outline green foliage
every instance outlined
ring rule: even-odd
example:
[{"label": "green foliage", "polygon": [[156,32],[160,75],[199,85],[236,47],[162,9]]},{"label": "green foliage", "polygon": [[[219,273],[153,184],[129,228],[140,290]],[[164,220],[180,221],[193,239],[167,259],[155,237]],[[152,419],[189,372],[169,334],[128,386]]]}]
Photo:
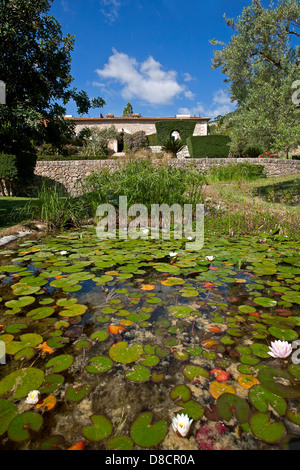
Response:
[{"label": "green foliage", "polygon": [[8,155],[0,152],[0,189],[3,196],[12,194],[12,183],[18,178],[17,160],[15,155]]},{"label": "green foliage", "polygon": [[95,127],[90,129],[92,131],[88,137],[88,134],[83,138],[84,144],[83,148],[80,150],[79,155],[86,157],[107,156],[108,154],[108,150],[107,148],[109,140],[114,139],[119,139],[119,134],[113,125],[108,128],[99,129]]},{"label": "green foliage", "polygon": [[[69,34],[63,36],[61,27],[56,19],[49,13],[53,0],[6,0],[0,3],[0,33],[1,37],[0,48],[0,76],[6,85],[6,105],[0,105],[0,150],[16,154],[22,148],[30,146],[32,140],[37,141],[45,138],[47,142],[50,134],[53,130],[50,125],[50,121],[56,129],[56,134],[65,132],[66,122],[61,118],[65,113],[65,106],[70,100],[74,100],[80,114],[87,113],[90,108],[102,106],[105,102],[100,98],[90,100],[85,92],[70,88],[73,78],[71,74],[71,55],[74,45],[74,37]],[[57,103],[63,103],[63,107]]]},{"label": "green foliage", "polygon": [[157,146],[159,145],[158,142],[157,134],[156,133],[154,134],[147,135],[148,141],[148,145],[151,146]]},{"label": "green foliage", "polygon": [[247,148],[245,152],[245,156],[246,156],[250,158],[256,158],[260,155],[261,155],[263,151],[262,151],[261,147],[255,146],[251,146]]},{"label": "green foliage", "polygon": [[192,136],[196,125],[195,121],[181,120],[177,119],[175,120],[161,121],[155,123],[157,133],[157,137],[158,145],[162,145],[171,138],[172,131],[178,131],[180,135],[180,138],[184,145],[186,144],[186,139],[191,136]]},{"label": "green foliage", "polygon": [[25,218],[35,218],[41,220],[47,225],[48,229],[59,228],[63,228],[75,226],[79,226],[86,218],[89,214],[88,207],[84,205],[85,201],[67,194],[63,187],[56,183],[53,185],[44,183],[39,191],[36,199],[29,200],[23,208],[18,213]]},{"label": "green foliage", "polygon": [[162,147],[162,151],[168,152],[172,153],[173,157],[176,157],[176,155],[184,146],[183,142],[179,139],[175,140],[169,139],[164,143]]},{"label": "green foliage", "polygon": [[247,162],[238,163],[237,164],[231,163],[224,166],[223,165],[215,166],[211,167],[207,176],[209,180],[214,181],[252,181],[261,178],[265,177],[265,169],[264,165],[255,164],[251,164]]},{"label": "green foliage", "polygon": [[94,174],[88,177],[85,182],[86,193],[85,197],[95,208],[101,203],[117,201],[120,196],[126,196],[128,205],[137,203],[144,204],[149,210],[152,204],[183,204],[187,203],[196,204],[202,200],[201,189],[205,183],[205,179],[202,174],[182,169],[172,168],[171,166],[162,164],[154,166],[150,160],[145,160],[131,159],[127,164],[112,173],[109,170],[103,171],[99,174]]},{"label": "green foliage", "polygon": [[230,137],[223,135],[210,135],[208,136],[190,136],[187,140],[188,149],[190,154],[192,158],[227,158],[229,153],[229,149]]},{"label": "green foliage", "polygon": [[146,147],[148,143],[148,140],[145,131],[138,131],[132,134],[125,134],[124,137],[124,145],[125,151],[135,151]]},{"label": "green foliage", "polygon": [[131,116],[133,113],[133,108],[130,102],[129,101],[123,111],[123,115],[124,117]]},{"label": "green foliage", "polygon": [[220,68],[227,77],[225,81],[230,83],[231,100],[237,102],[237,111],[229,115],[229,121],[232,127],[231,138],[231,151],[237,154],[244,153],[249,146],[262,146],[265,150],[275,152],[283,151],[287,154],[300,143],[300,109],[293,103],[292,96],[293,91],[292,86],[295,81],[300,79],[300,69],[298,65],[299,46],[294,46],[293,38],[300,36],[296,29],[300,15],[300,3],[296,0],[281,0],[276,6],[272,2],[269,8],[264,8],[259,0],[253,0],[251,5],[243,8],[242,13],[237,19],[229,19],[224,15],[227,25],[233,29],[234,33],[228,45],[216,40],[210,41],[215,45],[222,45],[223,49],[214,51],[213,68]]}]

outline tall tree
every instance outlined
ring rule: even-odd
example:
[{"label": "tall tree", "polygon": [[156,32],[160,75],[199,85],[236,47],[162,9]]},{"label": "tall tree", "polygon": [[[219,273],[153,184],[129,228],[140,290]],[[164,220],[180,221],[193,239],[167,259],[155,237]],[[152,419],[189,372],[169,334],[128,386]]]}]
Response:
[{"label": "tall tree", "polygon": [[71,99],[76,102],[79,114],[87,113],[90,108],[102,106],[106,103],[100,97],[93,100],[89,99],[86,93],[70,87],[74,77],[70,74],[71,66],[71,55],[74,45],[74,36],[68,34],[64,37],[59,22],[49,12],[53,0],[0,0],[0,79],[6,83],[6,106],[0,104],[0,150],[15,151],[21,146],[30,146],[30,141],[47,132],[47,122],[55,120],[58,127],[66,111],[65,106]]},{"label": "tall tree", "polygon": [[242,14],[236,19],[230,19],[224,16],[227,25],[233,29],[234,33],[228,45],[216,40],[210,41],[214,45],[222,45],[223,49],[214,51],[214,56],[212,65],[213,69],[220,68],[227,77],[224,81],[229,84],[229,91],[231,95],[231,100],[237,102],[237,111],[230,115],[230,123],[232,127],[232,150],[237,153],[242,152],[248,145],[260,145],[264,150],[288,152],[300,144],[300,111],[292,100],[293,88],[293,83],[300,78],[300,47],[294,44],[294,40],[300,37],[300,4],[298,0],[278,0],[276,6],[272,0],[268,8],[264,8],[259,0],[252,0],[252,4],[242,9]]},{"label": "tall tree", "polygon": [[129,101],[123,111],[123,115],[124,117],[129,116],[131,116],[133,113],[133,108],[130,102]]}]

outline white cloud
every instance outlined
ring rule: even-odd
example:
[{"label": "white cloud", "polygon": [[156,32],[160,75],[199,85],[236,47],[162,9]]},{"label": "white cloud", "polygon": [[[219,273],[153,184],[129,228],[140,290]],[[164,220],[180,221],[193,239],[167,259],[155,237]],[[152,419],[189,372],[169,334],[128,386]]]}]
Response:
[{"label": "white cloud", "polygon": [[104,16],[109,23],[112,23],[118,18],[119,14],[119,10],[121,6],[121,3],[117,0],[101,0],[101,7],[102,5],[101,11]]},{"label": "white cloud", "polygon": [[136,98],[144,101],[152,105],[161,105],[171,103],[174,98],[182,94],[189,98],[193,98],[193,94],[187,89],[185,85],[181,85],[177,80],[177,74],[174,70],[165,71],[160,63],[150,56],[144,62],[140,63],[134,58],[130,57],[126,54],[113,50],[113,54],[109,58],[108,63],[104,65],[103,69],[97,69],[96,71],[101,79],[111,79],[115,80],[121,84],[122,88],[121,94],[123,98],[127,100]]},{"label": "white cloud", "polygon": [[193,80],[194,80],[194,76],[193,78],[189,73],[185,73],[183,74],[184,76],[184,81],[187,82]]},{"label": "white cloud", "polygon": [[219,89],[214,93],[211,104],[208,107],[201,102],[199,102],[194,106],[190,108],[187,107],[181,108],[177,112],[181,114],[200,115],[204,117],[210,117],[213,119],[219,115],[224,115],[234,110],[236,103],[234,102],[232,103],[229,96],[223,89]]}]

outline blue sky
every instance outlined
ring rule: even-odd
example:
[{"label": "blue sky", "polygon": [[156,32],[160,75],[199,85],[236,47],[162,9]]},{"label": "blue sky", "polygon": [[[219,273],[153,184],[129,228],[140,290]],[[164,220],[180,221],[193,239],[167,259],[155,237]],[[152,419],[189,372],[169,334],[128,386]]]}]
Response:
[{"label": "blue sky", "polygon": [[[61,25],[64,35],[69,33],[75,36],[75,45],[72,54],[72,67],[71,72],[74,78],[73,87],[87,91],[90,98],[100,96],[107,102],[103,108],[90,111],[89,116],[112,113],[116,116],[121,116],[128,101],[132,104],[134,112],[146,116],[174,116],[178,114],[188,114],[213,118],[235,109],[227,91],[224,74],[211,68],[214,47],[208,41],[214,38],[229,43],[233,30],[226,25],[223,14],[235,18],[241,14],[243,7],[250,5],[251,0],[102,0],[54,0],[51,12]],[[67,106],[67,114],[77,115],[75,104],[70,102]]]}]

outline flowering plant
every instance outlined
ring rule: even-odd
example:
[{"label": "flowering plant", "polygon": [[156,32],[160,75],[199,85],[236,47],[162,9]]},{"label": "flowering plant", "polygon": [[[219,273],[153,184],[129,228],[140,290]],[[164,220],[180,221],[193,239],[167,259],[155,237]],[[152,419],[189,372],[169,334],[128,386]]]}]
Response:
[{"label": "flowering plant", "polygon": [[263,154],[258,156],[258,158],[279,158],[279,155],[275,154],[271,154],[270,152],[263,152]]}]

